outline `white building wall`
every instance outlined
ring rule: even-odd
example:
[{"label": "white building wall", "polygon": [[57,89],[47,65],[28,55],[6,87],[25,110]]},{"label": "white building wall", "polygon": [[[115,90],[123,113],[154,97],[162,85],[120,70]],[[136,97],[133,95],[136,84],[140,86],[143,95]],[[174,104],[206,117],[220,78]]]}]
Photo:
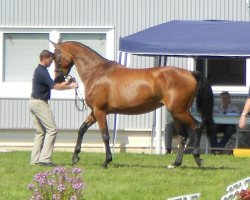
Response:
[{"label": "white building wall", "polygon": [[[120,38],[158,24],[173,20],[236,20],[249,21],[249,12],[245,0],[0,0],[0,27],[54,27],[98,27],[113,26],[115,30],[114,52],[117,52]],[[28,99],[12,99],[4,97],[0,96],[0,129],[29,129],[34,127],[28,109]],[[78,129],[85,118],[88,112],[80,113],[75,110],[73,100],[52,100],[51,105],[60,129]],[[153,113],[144,115],[136,116],[123,116],[119,118],[118,129],[135,130],[150,130],[152,125],[152,119]],[[131,63],[130,67],[142,68],[143,67],[153,66],[153,59],[144,57],[133,57]],[[188,63],[186,58],[169,58],[168,64],[186,68]],[[109,119],[110,126],[112,129],[112,115]],[[97,129],[97,126],[93,126],[92,129]]]},{"label": "white building wall", "polygon": [[119,37],[123,37],[133,33],[144,29],[167,21],[176,20],[236,20],[249,21],[249,13],[247,8],[247,4],[245,0],[0,0],[0,26],[114,26],[116,29],[116,42],[117,46]]}]

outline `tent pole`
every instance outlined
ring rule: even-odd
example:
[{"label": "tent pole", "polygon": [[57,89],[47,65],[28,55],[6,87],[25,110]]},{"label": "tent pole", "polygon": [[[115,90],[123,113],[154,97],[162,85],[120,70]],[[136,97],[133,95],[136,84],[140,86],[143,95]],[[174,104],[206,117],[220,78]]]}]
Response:
[{"label": "tent pole", "polygon": [[206,57],[205,61],[205,65],[204,76],[207,77],[208,75],[208,59]]},{"label": "tent pole", "polygon": [[156,131],[156,154],[161,154],[162,152],[162,139],[161,141],[162,137],[162,121],[161,123],[162,119],[161,121],[162,116],[162,112],[161,108],[159,108],[155,111],[156,113],[156,121],[155,119],[156,123],[155,127]]},{"label": "tent pole", "polygon": [[[155,111],[155,120],[154,120],[156,124],[155,124],[156,140],[155,138],[156,145],[156,149],[155,153],[157,154],[161,154],[162,152],[162,110],[163,109],[159,108]],[[161,66],[161,56],[159,56],[158,62],[158,66]]]}]

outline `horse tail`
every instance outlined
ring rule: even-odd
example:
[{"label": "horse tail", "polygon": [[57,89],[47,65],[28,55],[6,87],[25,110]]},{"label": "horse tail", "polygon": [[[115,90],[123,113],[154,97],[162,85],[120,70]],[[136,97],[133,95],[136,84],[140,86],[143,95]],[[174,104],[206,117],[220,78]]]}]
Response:
[{"label": "horse tail", "polygon": [[193,72],[193,74],[195,77],[197,81],[198,86],[197,87],[196,103],[197,111],[202,114],[201,115],[202,125],[203,123],[206,127],[207,136],[209,137],[212,133],[214,130],[215,124],[213,119],[213,115],[214,101],[213,92],[210,84],[206,78],[198,72]]}]

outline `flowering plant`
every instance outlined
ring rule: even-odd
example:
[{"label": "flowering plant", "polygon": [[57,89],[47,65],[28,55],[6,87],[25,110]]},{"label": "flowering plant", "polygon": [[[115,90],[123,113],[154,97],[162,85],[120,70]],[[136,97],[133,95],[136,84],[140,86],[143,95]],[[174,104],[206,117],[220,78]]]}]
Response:
[{"label": "flowering plant", "polygon": [[83,191],[85,188],[82,178],[82,171],[80,168],[76,168],[69,170],[64,169],[66,168],[61,167],[57,167],[52,170],[41,173],[36,174],[34,177],[33,183],[28,184],[28,188],[32,193],[32,195],[29,200],[78,200],[82,198],[83,198]]},{"label": "flowering plant", "polygon": [[248,189],[244,190],[242,190],[236,194],[237,196],[237,200],[250,200],[250,190]]}]

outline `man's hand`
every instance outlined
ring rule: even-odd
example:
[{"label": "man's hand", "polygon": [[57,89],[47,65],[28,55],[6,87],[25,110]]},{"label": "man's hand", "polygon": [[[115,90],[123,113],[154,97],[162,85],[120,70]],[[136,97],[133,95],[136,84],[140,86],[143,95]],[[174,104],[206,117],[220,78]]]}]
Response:
[{"label": "man's hand", "polygon": [[77,82],[73,82],[69,84],[69,82],[67,81],[64,82],[55,84],[54,88],[53,89],[59,90],[74,89],[78,88],[78,83]]},{"label": "man's hand", "polygon": [[71,89],[75,89],[78,88],[78,83],[76,82],[75,81],[70,83],[70,80],[68,83],[71,88]]}]

